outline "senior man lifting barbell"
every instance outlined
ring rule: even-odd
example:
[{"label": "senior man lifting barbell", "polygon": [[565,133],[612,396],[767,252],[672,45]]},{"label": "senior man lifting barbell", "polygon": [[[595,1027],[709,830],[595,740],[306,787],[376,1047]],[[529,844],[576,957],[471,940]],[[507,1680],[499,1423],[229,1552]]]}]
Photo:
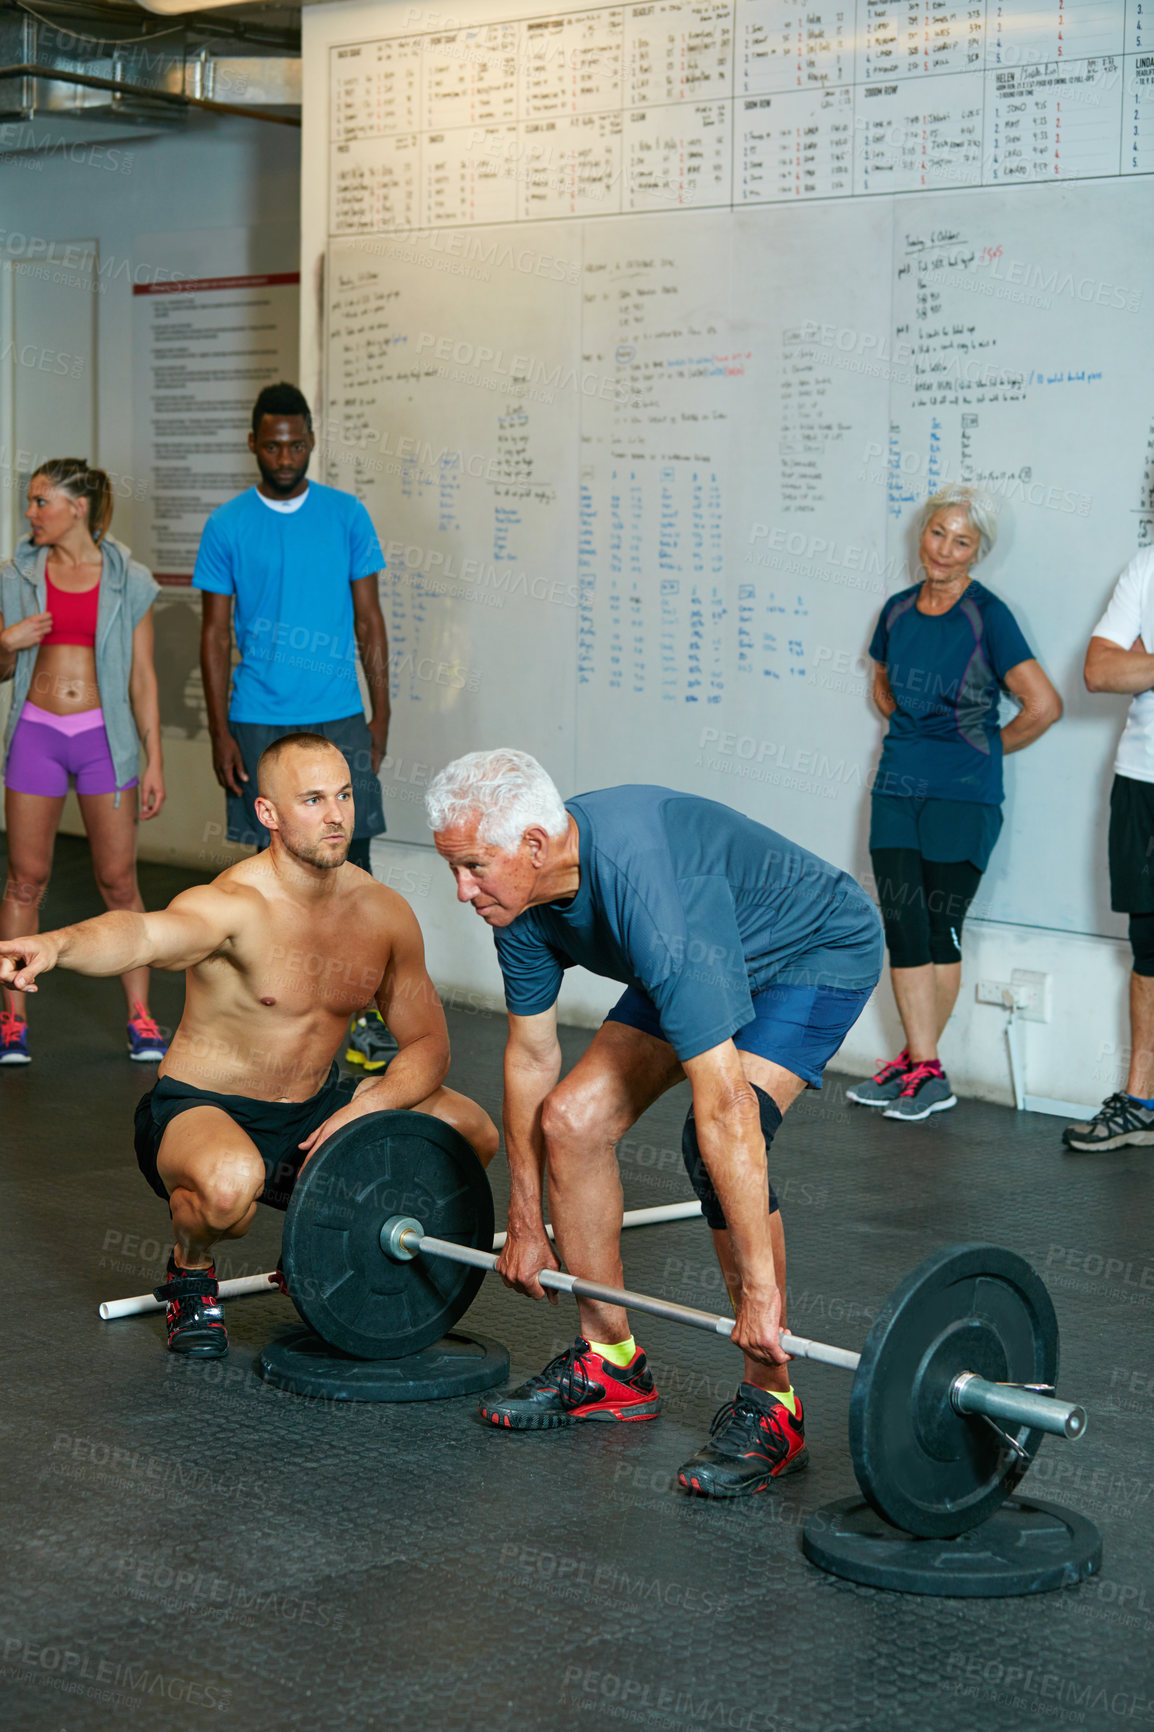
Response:
[{"label": "senior man lifting barbell", "polygon": [[[137,1162],[154,1190],[170,1204],[175,1241],[163,1287],[170,1350],[203,1358],[227,1352],[227,1337],[211,1252],[214,1242],[247,1233],[260,1201],[284,1210],[302,1166],[333,1133],[354,1119],[383,1109],[408,1108],[448,1121],[487,1162],[498,1148],[497,1129],[477,1104],[443,1085],[450,1061],[444,1012],[426,970],[420,928],[404,898],[346,860],[355,820],[349,767],[341,752],[322,736],[299,732],[276,741],[259,760],[256,811],[271,835],[268,849],[229,868],[210,883],[183,891],[162,913],[110,913],[66,928],[0,943],[0,980],[33,992],[39,977],[58,965],[92,976],[110,976],[141,965],[186,971],[186,1006],[154,1087],[135,1110]],[[353,1085],[338,1079],[335,1060],[351,1015],[374,1001],[400,1047],[384,1076]]]},{"label": "senior man lifting barbell", "polygon": [[[497,1266],[507,1284],[537,1299],[546,1296],[537,1272],[559,1266],[544,1229],[541,1192],[546,1178],[557,1245],[571,1274],[620,1289],[622,1196],[616,1142],[657,1098],[685,1077],[692,1088],[682,1148],[737,1315],[733,1338],[745,1355],[744,1380],[715,1418],[710,1440],[678,1473],[684,1488],[711,1496],[743,1496],[806,1464],[804,1421],[780,1342],[785,1289],[785,1235],[767,1170],[767,1152],[784,1113],[807,1085],[815,1088],[878,981],[884,952],[878,911],[851,877],[772,830],[719,803],[653,786],[617,787],[563,801],[544,769],[525,752],[503,749],[463,756],[437,775],[425,800],[437,848],[454,873],[459,897],[493,928],[509,1014],[503,1111],[511,1190],[507,1240]],[[495,1426],[544,1430],[581,1421],[639,1421],[658,1415],[660,1397],[621,1306],[582,1297],[579,1338],[543,1371],[481,1411]],[[577,963],[628,988],[571,1072],[561,1081],[555,1007],[564,969]]]}]

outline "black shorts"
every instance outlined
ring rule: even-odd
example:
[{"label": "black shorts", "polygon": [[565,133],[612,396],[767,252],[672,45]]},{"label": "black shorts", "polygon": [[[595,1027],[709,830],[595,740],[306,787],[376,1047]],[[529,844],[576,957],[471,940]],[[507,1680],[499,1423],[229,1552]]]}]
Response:
[{"label": "black shorts", "polygon": [[157,1161],[162,1135],[175,1116],[199,1105],[219,1106],[254,1142],[265,1166],[266,1183],[259,1201],[284,1211],[306,1154],[297,1145],[350,1099],[357,1084],[353,1078],[340,1078],[335,1061],[323,1089],[304,1102],[273,1102],[201,1089],[166,1076],[159,1077],[154,1087],[142,1097],[135,1111],[135,1149],[140,1169],[156,1194],[167,1201],[168,1194],[158,1172]]},{"label": "black shorts", "polygon": [[1111,788],[1108,851],[1112,910],[1134,914],[1152,914],[1154,908],[1154,784],[1116,775]]},{"label": "black shorts", "polygon": [[892,968],[914,968],[930,964],[947,965],[961,962],[960,940],[964,921],[980,884],[982,873],[970,859],[945,862],[928,858],[910,847],[871,848],[871,860]]}]

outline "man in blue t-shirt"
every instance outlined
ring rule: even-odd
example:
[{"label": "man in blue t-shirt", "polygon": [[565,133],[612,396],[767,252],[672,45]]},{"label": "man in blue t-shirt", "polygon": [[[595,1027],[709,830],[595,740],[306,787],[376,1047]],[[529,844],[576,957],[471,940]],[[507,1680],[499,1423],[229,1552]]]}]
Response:
[{"label": "man in blue t-shirt", "polygon": [[[348,859],[370,871],[370,839],[386,829],[377,770],[387,747],[390,708],[387,637],[377,583],[385,562],[366,507],[349,495],[306,479],[315,440],[308,403],[297,387],[282,382],[262,390],[255,404],[248,443],[260,472],[259,484],[215,510],[205,525],[192,581],[202,592],[201,664],[216,778],[226,792],[227,838],[263,848],[269,838],[256,813],[256,765],[269,744],[290,733],[309,731],[331,739],[348,760],[354,788],[355,828]],[[395,1046],[378,1018],[371,1015],[356,1022],[347,1059],[378,1072]],[[358,649],[370,696],[371,714],[366,724],[357,676]],[[234,629],[240,660],[232,673],[232,642]]]},{"label": "man in blue t-shirt", "polygon": [[[804,1425],[778,1335],[784,1324],[784,1234],[765,1159],[784,1112],[806,1086],[820,1087],[823,1069],[862,1010],[879,976],[884,949],[877,909],[852,878],[784,837],[723,805],[661,787],[631,786],[584,794],[565,803],[539,764],[525,753],[504,749],[460,758],[435,778],[425,801],[437,848],[454,873],[458,895],[493,928],[510,1017],[505,1062],[504,1118],[511,1187],[507,1240],[497,1267],[509,1286],[541,1299],[540,1269],[559,1267],[543,1226],[542,1185],[547,1174],[556,1243],[571,1274],[620,1288],[621,1193],[616,1142],[660,1095],[686,1077],[693,1091],[682,1148],[738,1316],[732,1338],[745,1351],[744,1380],[716,1420],[711,1439],[678,1473],[684,1488],[710,1496],[743,1496],[806,1464]],[[572,1348],[511,1394],[480,1409],[495,1426],[547,1430],[583,1420],[642,1420],[657,1416],[661,1399],[620,1306],[580,1300],[581,1334]],[[627,988],[569,1076],[561,1081],[556,1005],[564,970],[578,964]]]}]

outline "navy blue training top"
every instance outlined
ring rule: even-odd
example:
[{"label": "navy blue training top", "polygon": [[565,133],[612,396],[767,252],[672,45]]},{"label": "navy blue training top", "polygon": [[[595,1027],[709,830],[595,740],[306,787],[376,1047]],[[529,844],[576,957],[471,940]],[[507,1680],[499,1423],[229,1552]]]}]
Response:
[{"label": "navy blue training top", "polygon": [[998,805],[1003,800],[1002,749],[998,719],[1000,694],[1008,671],[1034,655],[1006,604],[973,578],[952,608],[940,615],[922,615],[915,607],[921,584],[899,591],[883,608],[870,645],[870,658],[884,665],[897,707],[890,718],[874,788],[877,794],[948,799]]},{"label": "navy blue training top", "polygon": [[514,1015],[536,1015],[556,1003],[564,970],[574,964],[645,991],[658,1010],[663,1033],[683,1061],[719,1045],[753,1020],[752,995],[774,982],[860,991],[874,987],[883,955],[880,921],[873,904],[853,878],[780,834],[719,803],[657,786],[633,785],[584,794],[565,803],[578,826],[580,885],[572,901],[531,907],[494,935],[509,1009]]}]

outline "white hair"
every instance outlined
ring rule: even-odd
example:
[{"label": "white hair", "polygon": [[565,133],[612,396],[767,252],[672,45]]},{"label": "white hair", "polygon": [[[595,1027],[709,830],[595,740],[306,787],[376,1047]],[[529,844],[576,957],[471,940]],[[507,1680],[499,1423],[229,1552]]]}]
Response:
[{"label": "white hair", "polygon": [[438,833],[479,816],[477,839],[505,850],[517,848],[527,828],[540,825],[549,836],[560,836],[567,832],[569,817],[557,788],[543,767],[531,755],[510,747],[469,753],[451,762],[434,778],[424,798],[429,828]]},{"label": "white hair", "polygon": [[973,563],[977,563],[992,550],[996,542],[998,530],[997,506],[991,495],[976,486],[954,483],[946,486],[926,500],[918,516],[916,527],[919,542],[932,517],[938,512],[950,508],[959,508],[965,511],[972,527],[979,535],[979,551]]}]

